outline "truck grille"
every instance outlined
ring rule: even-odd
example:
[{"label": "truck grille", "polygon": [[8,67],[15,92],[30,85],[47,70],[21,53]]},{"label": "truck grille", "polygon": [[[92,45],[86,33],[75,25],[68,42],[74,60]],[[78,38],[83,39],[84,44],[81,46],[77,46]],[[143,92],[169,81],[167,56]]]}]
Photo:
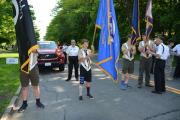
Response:
[{"label": "truck grille", "polygon": [[39,57],[39,59],[51,59],[56,58],[58,57],[54,54],[40,54]]}]

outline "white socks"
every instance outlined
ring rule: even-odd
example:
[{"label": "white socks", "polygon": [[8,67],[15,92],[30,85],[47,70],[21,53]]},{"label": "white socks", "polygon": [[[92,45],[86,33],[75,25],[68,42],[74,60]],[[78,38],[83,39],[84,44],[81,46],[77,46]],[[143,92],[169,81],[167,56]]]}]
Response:
[{"label": "white socks", "polygon": [[83,86],[85,85],[81,84],[79,86],[79,96],[82,96],[83,88]]}]

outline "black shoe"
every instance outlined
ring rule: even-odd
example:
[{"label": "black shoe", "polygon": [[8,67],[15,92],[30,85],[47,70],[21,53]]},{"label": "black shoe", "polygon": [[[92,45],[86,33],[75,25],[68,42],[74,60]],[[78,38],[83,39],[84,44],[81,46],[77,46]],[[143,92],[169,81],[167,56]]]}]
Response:
[{"label": "black shoe", "polygon": [[142,85],[138,85],[138,88],[142,88]]},{"label": "black shoe", "polygon": [[28,106],[28,104],[22,104],[22,105],[18,110],[18,112],[24,112]]},{"label": "black shoe", "polygon": [[144,85],[148,87],[154,87],[152,85],[148,84]]},{"label": "black shoe", "polygon": [[152,93],[158,94],[162,94],[162,92],[158,91],[152,91]]},{"label": "black shoe", "polygon": [[129,88],[131,88],[133,87],[127,84],[126,86]]},{"label": "black shoe", "polygon": [[70,79],[66,79],[65,81],[70,81]]},{"label": "black shoe", "polygon": [[82,101],[83,99],[83,97],[81,96],[79,96],[79,100]]},{"label": "black shoe", "polygon": [[94,97],[90,94],[88,95],[87,95],[90,99],[94,99]]},{"label": "black shoe", "polygon": [[39,109],[40,108],[44,109],[45,107],[41,102],[37,102],[36,105]]},{"label": "black shoe", "polygon": [[165,90],[160,91],[164,93],[167,91]]}]

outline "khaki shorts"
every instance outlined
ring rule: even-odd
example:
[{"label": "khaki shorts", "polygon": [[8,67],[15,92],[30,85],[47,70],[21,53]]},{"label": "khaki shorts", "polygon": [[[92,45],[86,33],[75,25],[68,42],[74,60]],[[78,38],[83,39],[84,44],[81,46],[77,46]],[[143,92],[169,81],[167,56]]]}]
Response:
[{"label": "khaki shorts", "polygon": [[39,82],[39,70],[37,64],[30,72],[29,74],[25,73],[21,71],[20,74],[20,79],[22,88],[23,87],[27,87],[29,84],[30,81],[31,83],[31,85],[34,86],[38,86]]},{"label": "khaki shorts", "polygon": [[132,74],[134,71],[134,61],[133,60],[131,61],[123,58],[122,61],[122,73],[125,74],[127,73]]}]

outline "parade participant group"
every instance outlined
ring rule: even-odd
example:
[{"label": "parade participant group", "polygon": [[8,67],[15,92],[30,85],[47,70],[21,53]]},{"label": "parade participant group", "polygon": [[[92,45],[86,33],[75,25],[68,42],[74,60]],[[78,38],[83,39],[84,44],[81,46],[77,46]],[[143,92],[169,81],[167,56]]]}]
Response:
[{"label": "parade participant group", "polygon": [[[146,27],[146,31],[144,35],[140,35],[139,26],[139,15],[137,14],[139,10],[139,2],[135,0],[134,5],[132,21],[133,32],[127,36],[126,41],[121,47],[121,51],[119,50],[120,46],[120,42],[118,28],[116,20],[115,11],[112,0],[107,3],[101,1],[98,13],[96,22],[96,26],[101,29],[99,44],[98,62],[97,66],[106,73],[114,80],[118,83],[118,79],[120,84],[120,89],[124,90],[128,89],[129,84],[130,74],[133,74],[134,70],[135,55],[139,52],[140,53],[139,68],[139,74],[137,84],[137,89],[141,89],[143,87],[154,87],[152,91],[153,94],[161,94],[166,92],[166,85],[165,70],[167,65],[169,69],[172,69],[172,56],[176,56],[177,63],[173,77],[176,78],[180,78],[180,44],[177,44],[174,48],[172,44],[166,45],[163,35],[158,35],[153,39],[149,38],[152,28],[152,0],[148,0],[147,8],[146,13],[147,22]],[[15,14],[19,4],[24,6],[20,6],[22,14],[16,19],[16,14],[14,19],[18,46],[21,69],[20,75],[22,90],[22,99],[23,101],[21,106],[18,110],[18,112],[23,112],[28,106],[28,99],[29,83],[31,83],[36,101],[36,106],[43,109],[45,106],[40,99],[39,78],[39,72],[37,64],[38,52],[38,47],[37,42],[35,39],[35,34],[31,17],[27,1],[23,4],[19,1],[13,0]],[[86,95],[89,99],[95,99],[91,92],[92,74],[92,60],[94,49],[90,50],[89,47],[89,41],[86,39],[82,39],[80,42],[82,47],[79,48],[76,40],[72,39],[69,47],[65,43],[62,49],[66,57],[65,63],[67,63],[68,67],[68,74],[66,82],[70,82],[72,78],[72,72],[74,67],[75,80],[79,83],[77,90],[79,90],[79,95],[76,96],[81,102],[83,99],[83,88],[85,87],[87,92]],[[150,77],[151,77],[150,73],[154,73],[154,85],[151,84]],[[117,68],[118,60],[120,60],[119,64],[122,64],[122,68],[118,70]],[[122,58],[119,59],[119,53],[123,53]],[[143,41],[137,42],[139,37]],[[118,73],[121,72],[119,79]],[[143,76],[145,72],[145,80]],[[146,84],[143,84],[144,80]]]},{"label": "parade participant group", "polygon": [[[150,69],[152,68],[154,72],[154,90],[151,92],[157,94],[161,94],[166,92],[165,81],[166,81],[165,76],[165,70],[167,65],[166,64],[171,64],[172,66],[172,59],[170,63],[165,63],[169,61],[167,59],[171,59],[172,55],[177,57],[179,61],[180,51],[180,44],[178,44],[173,48],[174,47],[169,47],[163,43],[164,38],[160,36],[156,37],[153,41],[143,35],[143,37],[142,35],[143,41],[139,42],[139,44],[138,48],[136,48],[136,46],[131,44],[131,39],[132,35],[128,35],[127,40],[122,46],[121,50],[123,55],[122,58],[122,62],[119,63],[122,64],[122,68],[120,85],[120,89],[125,90],[128,88],[129,75],[134,73],[134,57],[136,53],[136,49],[140,52],[139,73],[139,78],[137,84],[137,88],[140,88],[139,89],[143,87],[143,74],[145,71],[145,86],[148,87],[153,87],[153,86],[150,82]],[[87,90],[87,94],[86,94],[90,99],[94,99],[94,98],[90,92],[91,84],[92,80],[91,65],[91,57],[93,56],[93,52],[89,48],[88,50],[89,42],[87,39],[83,39],[82,42],[82,47],[80,50],[78,46],[76,46],[76,42],[75,40],[71,40],[71,45],[67,47],[66,52],[67,56],[68,72],[68,78],[64,81],[70,81],[71,79],[73,67],[74,67],[75,78],[77,82],[78,80],[79,82],[79,100],[82,101],[83,99],[83,90],[84,86],[85,86]],[[21,77],[24,79],[29,79],[25,81],[27,82],[21,81],[21,84],[23,88],[23,92],[22,96],[23,100],[22,106],[20,107],[18,111],[20,112],[24,111],[27,107],[28,106],[27,101],[29,81],[30,80],[33,87],[34,94],[36,99],[36,103],[37,107],[42,108],[46,107],[41,103],[40,99],[39,80],[39,75],[38,66],[36,65],[29,75],[30,76],[27,76],[21,73]],[[174,78],[179,78],[179,62],[178,60],[175,70],[174,74]],[[152,64],[152,56],[156,57],[155,58],[155,64],[153,68]],[[37,51],[33,51],[33,55],[34,53],[37,57]]]}]

